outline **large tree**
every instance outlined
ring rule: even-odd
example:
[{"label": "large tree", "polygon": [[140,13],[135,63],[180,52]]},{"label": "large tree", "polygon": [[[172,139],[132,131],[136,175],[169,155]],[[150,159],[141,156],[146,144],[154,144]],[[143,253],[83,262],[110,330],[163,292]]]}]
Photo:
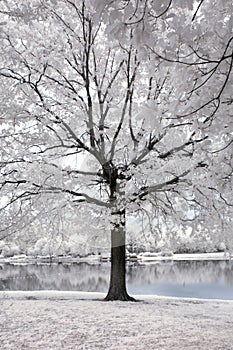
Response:
[{"label": "large tree", "polygon": [[[0,12],[3,18],[1,36],[1,154],[1,205],[6,221],[2,229],[3,234],[16,225],[20,229],[35,216],[44,211],[44,207],[57,205],[61,208],[68,205],[77,208],[81,205],[98,207],[109,215],[111,226],[111,280],[106,300],[133,300],[126,292],[125,275],[125,226],[127,217],[151,211],[161,226],[172,223],[204,226],[208,222],[209,230],[219,229],[223,222],[227,229],[231,225],[232,143],[232,96],[229,88],[232,84],[232,33],[229,29],[232,16],[230,12],[231,1],[211,7],[211,1],[190,2],[186,5],[181,1],[95,1],[43,1],[33,0],[26,2],[9,0],[1,3]],[[85,159],[85,167],[80,166],[81,159]],[[218,19],[216,23],[212,21],[213,15]]]}]

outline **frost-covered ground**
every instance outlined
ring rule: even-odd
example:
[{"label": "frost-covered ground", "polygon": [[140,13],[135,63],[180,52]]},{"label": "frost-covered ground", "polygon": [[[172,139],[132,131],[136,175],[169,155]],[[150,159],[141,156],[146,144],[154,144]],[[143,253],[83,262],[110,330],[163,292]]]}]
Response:
[{"label": "frost-covered ground", "polygon": [[137,303],[115,302],[102,302],[103,294],[75,292],[38,292],[0,292],[0,350],[63,350],[153,350],[233,350],[233,301],[170,298],[151,296],[137,296],[142,301]]}]

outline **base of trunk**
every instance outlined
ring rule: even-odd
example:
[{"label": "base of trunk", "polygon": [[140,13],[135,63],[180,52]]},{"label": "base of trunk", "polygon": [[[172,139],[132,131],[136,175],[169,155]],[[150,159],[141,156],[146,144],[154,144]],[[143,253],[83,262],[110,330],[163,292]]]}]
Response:
[{"label": "base of trunk", "polygon": [[122,292],[113,292],[109,291],[107,295],[104,299],[104,301],[117,301],[115,300],[122,301],[129,301],[136,302],[137,300],[130,296],[126,291]]}]

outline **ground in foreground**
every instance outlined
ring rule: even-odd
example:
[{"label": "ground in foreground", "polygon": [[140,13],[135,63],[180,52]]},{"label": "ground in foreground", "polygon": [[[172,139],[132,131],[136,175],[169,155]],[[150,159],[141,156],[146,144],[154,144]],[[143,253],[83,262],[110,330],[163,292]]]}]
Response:
[{"label": "ground in foreground", "polygon": [[103,295],[95,293],[53,292],[0,292],[0,338],[1,350],[10,350],[14,349],[25,350],[101,350],[172,350],[222,350],[233,350],[233,301],[189,299],[146,296],[137,297],[142,301],[138,303],[128,302],[102,302]]}]

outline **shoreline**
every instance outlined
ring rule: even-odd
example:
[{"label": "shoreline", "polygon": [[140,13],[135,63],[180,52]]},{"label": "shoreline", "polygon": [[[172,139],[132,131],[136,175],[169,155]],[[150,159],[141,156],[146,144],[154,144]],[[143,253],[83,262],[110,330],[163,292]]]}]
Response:
[{"label": "shoreline", "polygon": [[[51,264],[74,263],[81,263],[85,262],[91,264],[96,264],[110,262],[110,258],[108,259],[103,259],[98,255],[90,255],[86,257],[75,257],[67,255],[68,256],[37,256],[35,257],[22,254],[11,257],[0,257],[0,264],[15,264],[19,265],[32,264],[40,264],[47,263]],[[126,261],[129,262],[133,262],[144,263],[151,262],[176,261],[203,261],[207,260],[216,261],[233,261],[233,257],[228,253],[220,252],[215,252],[213,253],[194,253],[176,254],[166,255],[162,253],[151,253],[151,256],[147,253],[143,254],[139,254],[137,257],[127,258]]]},{"label": "shoreline", "polygon": [[[40,300],[63,301],[65,300],[70,301],[97,301],[102,302],[107,293],[97,292],[73,291],[44,290],[28,291],[20,291],[0,291],[0,300],[4,301],[5,300]],[[166,301],[171,302],[179,301],[180,302],[196,304],[205,303],[229,303],[233,305],[233,299],[216,299],[206,298],[188,297],[166,296],[151,294],[131,294],[137,301],[144,302]],[[130,304],[135,305],[135,302],[115,301],[105,302],[108,303],[117,303]]]}]

